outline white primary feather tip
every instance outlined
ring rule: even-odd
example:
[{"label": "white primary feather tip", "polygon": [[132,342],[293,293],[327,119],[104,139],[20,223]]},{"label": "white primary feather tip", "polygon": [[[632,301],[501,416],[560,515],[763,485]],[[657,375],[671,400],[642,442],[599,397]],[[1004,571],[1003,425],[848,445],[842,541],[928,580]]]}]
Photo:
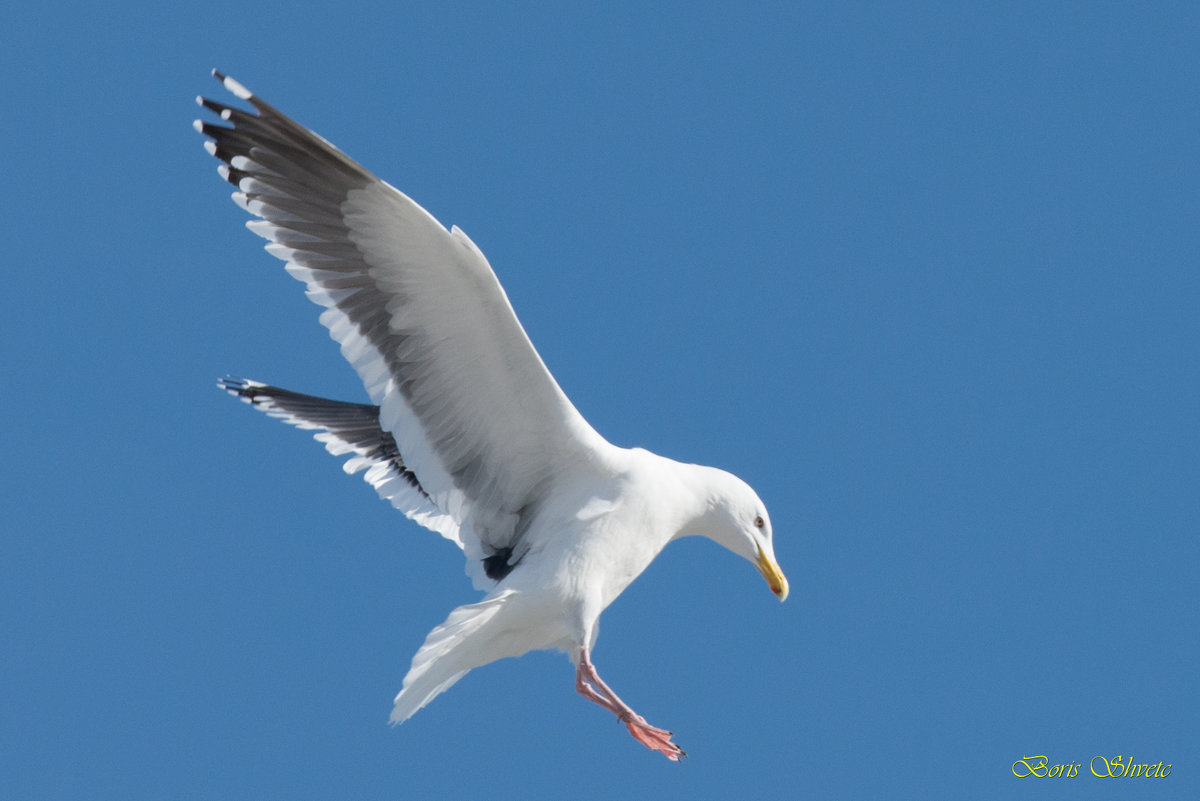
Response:
[{"label": "white primary feather tip", "polygon": [[236,80],[221,73],[217,70],[213,69],[212,74],[221,81],[224,87],[238,98],[244,100],[248,100],[254,95],[248,89]]}]

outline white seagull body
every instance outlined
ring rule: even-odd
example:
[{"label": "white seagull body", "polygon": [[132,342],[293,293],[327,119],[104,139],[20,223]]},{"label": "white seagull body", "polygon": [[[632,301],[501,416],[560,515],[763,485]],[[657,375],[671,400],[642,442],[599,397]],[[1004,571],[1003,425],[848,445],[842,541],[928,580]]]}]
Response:
[{"label": "white seagull body", "polygon": [[323,139],[263,102],[238,83],[213,71],[225,88],[254,108],[248,112],[206,99],[196,100],[230,125],[196,122],[225,179],[235,186],[234,201],[259,219],[247,223],[325,310],[320,317],[365,385],[371,404],[330,401],[234,377],[221,380],[222,387],[276,417],[309,430],[335,455],[353,455],[344,466],[349,474],[365,470],[364,479],[405,515],[462,547],[475,585],[489,592],[481,602],[456,608],[419,649],[393,705],[392,723],[404,721],[473,668],[538,649],[562,649],[576,665],[576,688],[583,696],[616,714],[638,741],[674,760],[684,755],[667,731],[648,725],[601,680],[590,660],[600,614],[673,538],[703,534],[755,563],[781,601],[789,588],[774,556],[770,522],[762,502],[746,484],[722,470],[671,461],[646,451],[612,446],[593,429],[567,399],[529,341],[483,254],[460,229],[447,229],[404,194],[371,174]]}]

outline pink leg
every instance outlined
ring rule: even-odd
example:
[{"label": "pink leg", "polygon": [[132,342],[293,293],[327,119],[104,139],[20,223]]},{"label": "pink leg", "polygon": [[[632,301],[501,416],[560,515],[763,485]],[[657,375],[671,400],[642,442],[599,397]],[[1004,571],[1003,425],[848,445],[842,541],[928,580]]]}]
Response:
[{"label": "pink leg", "polygon": [[591,661],[587,649],[582,649],[576,676],[576,689],[582,696],[615,714],[636,740],[651,749],[661,753],[672,761],[678,761],[687,754],[671,740],[672,733],[650,725],[618,697],[599,676]]}]

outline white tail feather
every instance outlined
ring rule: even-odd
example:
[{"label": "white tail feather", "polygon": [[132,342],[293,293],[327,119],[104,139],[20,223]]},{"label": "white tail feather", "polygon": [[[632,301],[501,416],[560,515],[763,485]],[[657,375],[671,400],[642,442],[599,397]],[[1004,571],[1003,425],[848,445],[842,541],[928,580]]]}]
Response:
[{"label": "white tail feather", "polygon": [[452,611],[446,621],[431,631],[420,649],[414,657],[409,671],[404,679],[402,689],[395,699],[390,721],[394,726],[402,723],[457,681],[471,669],[488,663],[507,654],[497,652],[490,644],[491,634],[488,625],[512,593],[507,591],[495,597],[473,604],[461,606]]}]

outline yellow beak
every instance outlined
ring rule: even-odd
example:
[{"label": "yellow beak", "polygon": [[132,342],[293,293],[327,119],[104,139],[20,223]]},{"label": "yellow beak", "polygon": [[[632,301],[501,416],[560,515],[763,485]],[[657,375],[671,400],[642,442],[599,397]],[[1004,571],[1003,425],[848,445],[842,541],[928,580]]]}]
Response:
[{"label": "yellow beak", "polygon": [[766,553],[760,549],[754,563],[766,580],[772,592],[778,597],[781,602],[787,599],[789,592],[789,586],[786,578],[773,556]]}]

